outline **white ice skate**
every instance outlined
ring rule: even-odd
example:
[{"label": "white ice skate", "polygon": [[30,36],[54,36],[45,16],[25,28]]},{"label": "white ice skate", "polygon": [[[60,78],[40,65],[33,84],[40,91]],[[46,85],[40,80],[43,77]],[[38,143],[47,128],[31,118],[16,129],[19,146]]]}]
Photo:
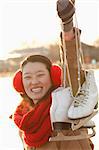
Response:
[{"label": "white ice skate", "polygon": [[83,84],[80,91],[76,97],[74,97],[74,100],[70,107],[68,111],[68,117],[71,119],[77,119],[89,116],[90,115],[94,112],[95,105],[97,104],[98,100],[98,91],[95,80],[94,73],[91,69],[90,72],[89,70],[86,76],[86,80]]},{"label": "white ice skate", "polygon": [[70,106],[73,101],[73,99],[71,95],[70,88],[71,87],[63,88],[65,87],[60,87],[58,88],[52,92],[52,104],[50,110],[51,121],[52,123],[55,122],[66,122],[67,117],[68,118],[67,116],[68,110]]}]

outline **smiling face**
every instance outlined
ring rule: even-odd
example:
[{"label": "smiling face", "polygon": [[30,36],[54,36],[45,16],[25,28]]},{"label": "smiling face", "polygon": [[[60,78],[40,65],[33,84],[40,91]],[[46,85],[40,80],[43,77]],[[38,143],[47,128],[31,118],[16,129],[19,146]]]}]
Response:
[{"label": "smiling face", "polygon": [[29,62],[26,64],[25,65],[22,70],[22,76],[24,88],[27,95],[32,99],[33,99],[33,102],[36,103],[42,98],[43,98],[43,95],[44,97],[50,88],[51,88],[52,84],[49,71],[47,70],[49,69],[47,69],[45,64],[40,62]]}]

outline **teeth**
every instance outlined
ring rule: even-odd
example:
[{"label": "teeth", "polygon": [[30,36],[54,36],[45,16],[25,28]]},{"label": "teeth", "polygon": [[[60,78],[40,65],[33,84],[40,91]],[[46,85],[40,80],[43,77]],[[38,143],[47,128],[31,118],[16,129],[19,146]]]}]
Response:
[{"label": "teeth", "polygon": [[33,92],[40,92],[42,88],[35,88],[34,90],[34,88],[30,90]]}]

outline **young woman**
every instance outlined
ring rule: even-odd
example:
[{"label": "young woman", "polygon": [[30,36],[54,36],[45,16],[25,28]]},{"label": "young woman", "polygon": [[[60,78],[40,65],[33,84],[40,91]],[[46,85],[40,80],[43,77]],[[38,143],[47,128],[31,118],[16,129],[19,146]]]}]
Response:
[{"label": "young woman", "polygon": [[[51,94],[52,91],[61,85],[61,68],[58,66],[52,65],[51,61],[46,57],[41,55],[33,55],[28,57],[23,61],[23,62],[21,66],[21,70],[16,73],[13,79],[13,84],[15,89],[21,94],[22,98],[22,100],[19,106],[18,105],[13,116],[14,121],[20,130],[20,134],[23,141],[25,150],[35,150],[33,149],[40,150],[69,150],[84,150],[82,149],[92,150],[89,139],[72,141],[51,142],[49,142],[49,138],[56,133],[52,130],[50,115],[50,109],[52,101]],[[67,125],[65,125],[65,130],[64,134],[67,135],[75,135],[79,133],[81,131],[72,131],[70,127],[68,128],[67,129]],[[83,132],[87,132],[87,130],[83,128]]]},{"label": "young woman", "polygon": [[[56,66],[53,66],[51,62],[47,57],[40,55],[33,55],[31,56],[26,58],[23,62],[21,66],[21,70],[16,73],[13,80],[14,88],[20,93],[22,97],[22,101],[18,107],[17,107],[15,112],[13,116],[15,124],[17,125],[20,130],[20,135],[23,141],[25,150],[80,150],[92,150],[93,146],[92,142],[88,139],[69,141],[49,142],[49,138],[55,134],[56,134],[54,130],[52,130],[51,122],[50,109],[52,102],[52,97],[51,93],[52,93],[54,89],[58,88],[61,84],[61,71],[60,67]],[[74,96],[77,91],[78,87],[78,78],[77,57],[77,53],[76,49],[75,44],[76,43],[73,29],[73,15],[75,11],[74,6],[74,0],[70,1],[66,0],[58,0],[57,3],[57,12],[63,23],[64,29],[64,38],[66,43],[67,49],[67,59],[69,66],[72,86],[74,94]],[[71,128],[69,123],[66,124],[62,126],[64,136],[65,135],[78,135],[82,130],[85,134],[87,132],[87,128],[82,128],[73,132]],[[83,70],[81,73],[81,84],[83,83],[85,78],[84,75]],[[69,86],[68,82],[67,81],[67,86]]]}]

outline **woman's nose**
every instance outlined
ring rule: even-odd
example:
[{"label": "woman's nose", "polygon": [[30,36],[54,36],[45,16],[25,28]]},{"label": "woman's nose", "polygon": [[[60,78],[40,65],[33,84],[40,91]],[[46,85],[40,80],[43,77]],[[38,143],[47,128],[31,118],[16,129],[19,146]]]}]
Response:
[{"label": "woman's nose", "polygon": [[33,76],[35,77],[32,77],[31,82],[33,84],[37,84],[39,82],[37,78],[38,77]]}]

